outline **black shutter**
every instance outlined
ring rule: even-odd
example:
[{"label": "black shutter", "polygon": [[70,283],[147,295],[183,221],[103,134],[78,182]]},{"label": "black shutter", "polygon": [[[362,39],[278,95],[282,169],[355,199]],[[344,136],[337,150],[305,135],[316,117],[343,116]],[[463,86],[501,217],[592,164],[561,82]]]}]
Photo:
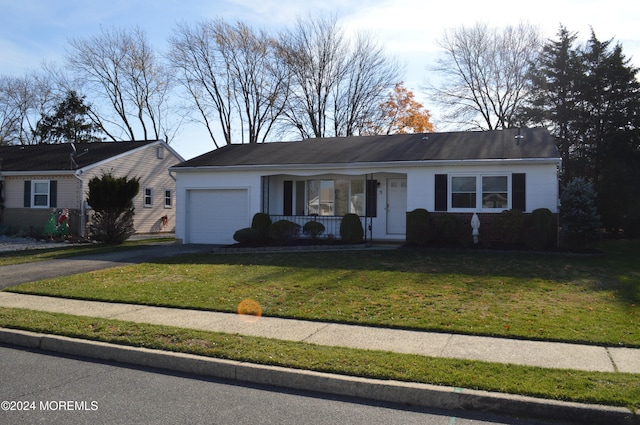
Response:
[{"label": "black shutter", "polygon": [[31,181],[28,180],[24,182],[24,202],[23,206],[26,208],[30,208],[31,206]]},{"label": "black shutter", "polygon": [[377,187],[378,183],[377,180],[366,180],[366,194],[365,217],[377,217]]},{"label": "black shutter", "polygon": [[299,216],[305,215],[305,181],[296,181],[296,202],[295,215],[301,215]]},{"label": "black shutter", "polygon": [[49,206],[53,208],[57,207],[57,181],[52,179],[49,183]]},{"label": "black shutter", "polygon": [[435,196],[435,211],[447,211],[448,207],[448,174],[435,174],[435,188],[434,192]]},{"label": "black shutter", "polygon": [[293,215],[293,181],[284,181],[284,201],[283,214],[289,216]]},{"label": "black shutter", "polygon": [[526,211],[526,175],[523,173],[516,174],[512,174],[512,209],[517,210],[524,212]]}]

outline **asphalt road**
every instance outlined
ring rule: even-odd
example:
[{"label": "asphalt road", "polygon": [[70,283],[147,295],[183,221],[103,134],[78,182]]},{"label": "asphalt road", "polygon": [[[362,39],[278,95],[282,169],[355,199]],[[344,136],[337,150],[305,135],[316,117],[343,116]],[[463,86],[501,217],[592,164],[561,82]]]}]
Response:
[{"label": "asphalt road", "polygon": [[0,423],[21,424],[45,423],[50,424],[217,424],[376,424],[485,425],[493,424],[512,425],[535,425],[543,423],[479,414],[462,417],[459,412],[408,410],[396,405],[373,404],[358,399],[334,398],[311,392],[294,392],[267,386],[250,386],[219,380],[203,379],[197,376],[173,374],[151,369],[135,368],[115,363],[97,362],[82,358],[64,357],[41,352],[0,345],[0,404]]}]

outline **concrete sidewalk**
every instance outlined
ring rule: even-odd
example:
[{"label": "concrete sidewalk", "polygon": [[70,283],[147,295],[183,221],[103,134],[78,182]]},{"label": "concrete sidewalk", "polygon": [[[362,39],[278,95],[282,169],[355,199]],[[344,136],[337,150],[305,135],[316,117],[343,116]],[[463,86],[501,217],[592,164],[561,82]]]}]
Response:
[{"label": "concrete sidewalk", "polygon": [[246,335],[331,346],[386,351],[435,357],[441,357],[543,367],[605,372],[640,373],[640,349],[596,346],[449,334],[316,322],[203,311],[77,300],[0,292],[0,306],[112,319],[209,331]]}]

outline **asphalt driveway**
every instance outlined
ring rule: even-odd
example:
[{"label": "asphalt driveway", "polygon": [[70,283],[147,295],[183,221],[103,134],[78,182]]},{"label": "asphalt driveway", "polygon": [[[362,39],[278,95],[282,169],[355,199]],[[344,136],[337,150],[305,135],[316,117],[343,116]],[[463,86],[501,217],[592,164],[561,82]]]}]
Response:
[{"label": "asphalt driveway", "polygon": [[94,254],[68,258],[5,266],[0,266],[0,289],[28,282],[87,272],[112,267],[142,263],[183,254],[212,252],[215,246],[190,244],[185,245],[168,242],[132,249],[125,249],[107,253]]}]

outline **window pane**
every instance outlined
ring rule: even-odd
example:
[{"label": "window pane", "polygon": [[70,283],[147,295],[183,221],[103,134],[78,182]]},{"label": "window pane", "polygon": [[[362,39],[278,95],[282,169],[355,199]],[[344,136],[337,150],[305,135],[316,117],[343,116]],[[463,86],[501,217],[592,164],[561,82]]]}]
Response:
[{"label": "window pane", "polygon": [[307,183],[307,215],[320,215],[319,206],[319,180],[308,180]]},{"label": "window pane", "polygon": [[320,180],[319,211],[319,215],[326,216],[334,216],[334,184],[333,180]]},{"label": "window pane", "polygon": [[492,192],[507,192],[507,176],[491,176],[489,177],[483,177],[482,186],[483,184],[483,192],[491,191]]},{"label": "window pane", "polygon": [[476,192],[476,177],[452,177],[452,192]]},{"label": "window pane", "polygon": [[365,182],[362,180],[355,180],[351,182],[351,192],[350,201],[349,212],[361,216],[365,216]]},{"label": "window pane", "polygon": [[48,206],[48,196],[46,195],[35,195],[34,198],[34,206]]},{"label": "window pane", "polygon": [[473,193],[452,193],[452,208],[475,208],[476,204],[476,196],[475,192]]},{"label": "window pane", "polygon": [[49,186],[47,182],[38,182],[34,183],[34,193],[37,194],[48,194],[48,186]]},{"label": "window pane", "polygon": [[482,202],[482,208],[493,209],[504,209],[508,208],[508,183],[507,176],[489,176],[487,177],[483,177],[482,183],[483,187]]},{"label": "window pane", "polygon": [[334,181],[335,193],[335,215],[339,216],[343,216],[349,212],[349,191],[350,181],[345,179],[337,179]]},{"label": "window pane", "polygon": [[452,189],[451,192],[451,204],[452,208],[476,208],[476,177],[452,177],[451,182]]}]

